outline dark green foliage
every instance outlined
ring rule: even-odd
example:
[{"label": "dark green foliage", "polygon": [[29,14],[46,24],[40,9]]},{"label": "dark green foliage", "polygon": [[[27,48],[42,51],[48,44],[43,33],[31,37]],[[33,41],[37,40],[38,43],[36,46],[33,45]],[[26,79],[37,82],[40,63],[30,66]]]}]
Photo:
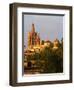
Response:
[{"label": "dark green foliage", "polygon": [[58,50],[53,50],[49,48],[45,48],[45,50],[41,52],[41,59],[40,57],[41,61],[43,59],[45,62],[44,68],[43,66],[44,72],[42,73],[52,73],[63,72],[63,53],[61,48],[57,49]]},{"label": "dark green foliage", "polygon": [[44,45],[44,40],[42,40],[41,45]]}]

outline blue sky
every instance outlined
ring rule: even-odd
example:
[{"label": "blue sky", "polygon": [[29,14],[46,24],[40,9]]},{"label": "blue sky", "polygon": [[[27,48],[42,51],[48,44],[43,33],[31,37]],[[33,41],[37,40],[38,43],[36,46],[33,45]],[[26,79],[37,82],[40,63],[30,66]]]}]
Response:
[{"label": "blue sky", "polygon": [[56,38],[60,40],[61,40],[61,39],[63,36],[63,16],[57,15],[32,15],[24,14],[24,26],[23,31],[24,29],[24,46],[25,44],[27,48],[27,41],[28,37],[27,39],[28,35],[27,37],[29,31],[31,31],[32,27],[32,23],[34,23],[35,27],[35,31],[39,33],[40,35],[41,40],[49,40],[53,42]]}]

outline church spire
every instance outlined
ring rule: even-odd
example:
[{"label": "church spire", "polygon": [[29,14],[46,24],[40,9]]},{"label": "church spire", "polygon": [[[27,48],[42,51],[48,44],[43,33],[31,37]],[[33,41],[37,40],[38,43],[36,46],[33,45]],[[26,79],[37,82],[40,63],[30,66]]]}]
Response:
[{"label": "church spire", "polygon": [[32,24],[32,32],[35,32],[35,27],[33,23]]}]

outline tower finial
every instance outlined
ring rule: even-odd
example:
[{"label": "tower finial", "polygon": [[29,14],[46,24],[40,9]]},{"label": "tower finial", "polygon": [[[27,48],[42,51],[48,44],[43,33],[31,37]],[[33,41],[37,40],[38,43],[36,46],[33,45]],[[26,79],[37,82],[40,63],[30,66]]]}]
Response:
[{"label": "tower finial", "polygon": [[35,32],[35,27],[33,22],[32,25],[32,32]]}]

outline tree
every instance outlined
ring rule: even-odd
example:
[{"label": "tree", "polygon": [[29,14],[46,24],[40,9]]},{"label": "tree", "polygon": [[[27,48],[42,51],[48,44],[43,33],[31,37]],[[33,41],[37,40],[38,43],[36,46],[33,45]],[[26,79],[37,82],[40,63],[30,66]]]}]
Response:
[{"label": "tree", "polygon": [[44,40],[42,40],[41,43],[41,45],[44,45]]}]

